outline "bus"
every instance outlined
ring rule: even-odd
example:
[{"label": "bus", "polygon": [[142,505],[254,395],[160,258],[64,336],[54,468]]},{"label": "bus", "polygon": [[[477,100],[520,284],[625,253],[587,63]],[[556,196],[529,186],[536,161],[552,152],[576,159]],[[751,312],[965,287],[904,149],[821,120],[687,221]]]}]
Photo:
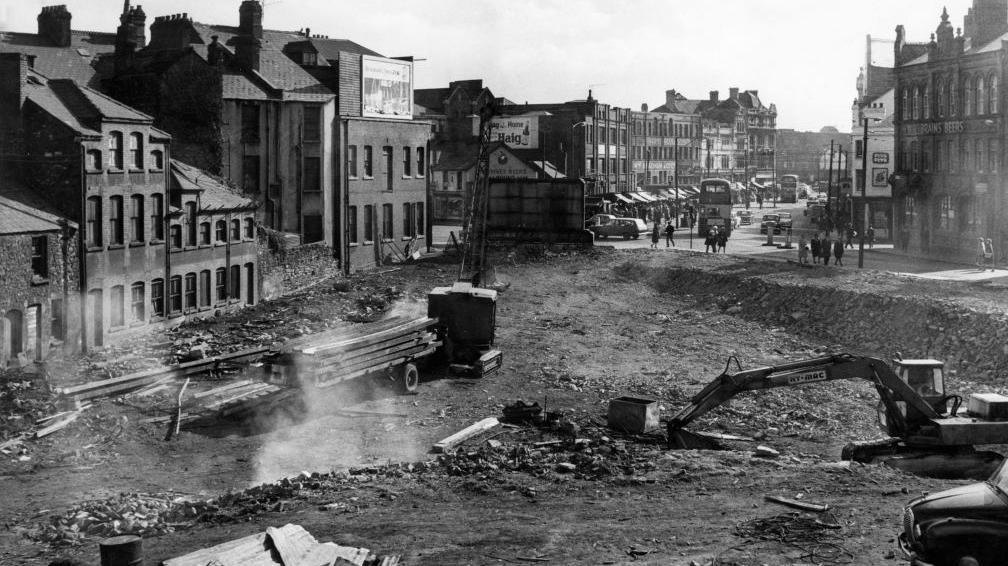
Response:
[{"label": "bus", "polygon": [[716,225],[720,231],[726,231],[730,236],[732,225],[732,199],[731,184],[728,180],[717,178],[701,180],[698,198],[697,227],[697,235],[704,238],[710,229]]},{"label": "bus", "polygon": [[797,175],[792,175],[783,175],[780,180],[779,191],[779,202],[784,203],[796,203],[798,199],[798,193],[799,179]]}]

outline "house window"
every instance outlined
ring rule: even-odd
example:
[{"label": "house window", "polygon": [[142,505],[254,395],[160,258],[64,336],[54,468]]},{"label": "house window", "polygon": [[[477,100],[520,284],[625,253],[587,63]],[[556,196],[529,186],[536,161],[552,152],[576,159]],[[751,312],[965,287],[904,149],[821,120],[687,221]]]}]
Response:
[{"label": "house window", "polygon": [[110,243],[114,245],[122,245],[124,238],[123,199],[122,196],[112,196],[110,199],[110,212],[109,216],[110,234]]},{"label": "house window", "polygon": [[976,140],[975,143],[975,161],[974,161],[977,172],[984,172],[985,168],[984,166],[986,161],[985,156],[985,149],[983,140]]},{"label": "house window", "polygon": [[425,211],[424,209],[425,203],[419,202],[415,204],[414,214],[415,218],[415,224],[418,237],[423,237],[425,233]]},{"label": "house window", "polygon": [[200,272],[200,306],[205,307],[211,305],[211,272],[208,270],[204,270]]},{"label": "house window", "polygon": [[425,161],[424,148],[418,147],[416,150],[416,173],[419,177],[425,175]]},{"label": "house window", "polygon": [[144,158],[142,134],[138,133],[130,133],[130,161],[132,169],[143,169],[144,165]]},{"label": "house window", "polygon": [[358,244],[357,212],[357,206],[350,206],[348,209],[348,218],[347,222],[349,243],[354,244]]},{"label": "house window", "polygon": [[254,220],[251,218],[246,218],[244,221],[244,235],[245,239],[250,240],[254,239],[255,233]]},{"label": "house window", "polygon": [[200,245],[209,245],[211,237],[211,227],[209,222],[201,222],[200,225]]},{"label": "house window", "polygon": [[365,205],[363,210],[364,214],[363,218],[364,224],[364,239],[365,243],[371,243],[374,239],[374,233],[373,220],[374,218],[373,205]]},{"label": "house window", "polygon": [[945,107],[946,101],[946,86],[944,81],[939,78],[937,81],[937,95],[936,99],[937,105],[936,113],[938,118],[944,117],[946,113]]},{"label": "house window", "polygon": [[973,106],[975,94],[974,83],[970,77],[966,77],[963,82],[964,86],[963,116],[971,116],[973,112]]},{"label": "house window", "polygon": [[152,150],[151,153],[151,167],[156,170],[164,170],[164,156],[162,150]]},{"label": "house window", "polygon": [[227,223],[223,220],[218,220],[215,224],[215,241],[219,243],[227,241]]},{"label": "house window", "polygon": [[102,245],[102,226],[101,228],[102,207],[100,197],[94,196],[87,199],[86,225],[87,233],[87,243],[89,247],[96,247]]},{"label": "house window", "polygon": [[990,114],[995,114],[999,112],[999,92],[998,77],[994,75],[989,76],[988,95],[989,99],[988,106],[988,110]]},{"label": "house window", "polygon": [[88,150],[86,156],[87,157],[86,166],[89,171],[100,171],[102,168],[102,152],[99,150]]},{"label": "house window", "polygon": [[947,147],[946,156],[948,163],[946,169],[951,172],[955,172],[957,169],[957,160],[955,142],[952,140],[947,140]]},{"label": "house window", "polygon": [[392,191],[394,186],[393,181],[394,166],[393,153],[393,148],[390,146],[383,146],[382,152],[385,169],[386,183],[386,191]]},{"label": "house window", "polygon": [[172,249],[181,249],[183,244],[182,231],[181,225],[177,224],[172,224],[170,227],[170,232],[169,234],[171,242]]},{"label": "house window", "polygon": [[347,159],[348,174],[350,178],[358,178],[357,153],[357,146],[352,145],[348,146]]},{"label": "house window", "polygon": [[956,213],[951,196],[946,195],[939,200],[939,224],[940,228],[947,230],[954,226],[954,222]]},{"label": "house window", "polygon": [[412,175],[412,156],[410,147],[403,147],[403,175],[408,176]]},{"label": "house window", "polygon": [[165,315],[164,304],[164,281],[161,279],[154,279],[151,283],[151,298],[152,316],[161,317]]},{"label": "house window", "polygon": [[959,112],[958,104],[957,87],[955,80],[951,78],[947,81],[948,97],[949,100],[948,104],[949,110],[948,112],[949,116],[956,116]]},{"label": "house window", "polygon": [[236,219],[231,221],[231,241],[236,242],[241,241],[241,225],[240,220]]},{"label": "house window", "polygon": [[195,246],[197,241],[197,206],[195,202],[186,202],[185,207],[186,237],[186,246]]},{"label": "house window", "polygon": [[308,66],[313,66],[317,64],[317,53],[311,52],[306,51],[301,53],[302,61],[301,65]]},{"label": "house window", "polygon": [[230,299],[236,300],[241,298],[241,270],[239,265],[233,265],[230,269]]},{"label": "house window", "polygon": [[124,287],[120,285],[111,287],[110,321],[111,327],[119,327],[124,326],[125,322],[124,317]]},{"label": "house window", "polygon": [[925,84],[923,91],[922,108],[922,117],[925,119],[930,119],[931,115],[931,101],[930,86]]},{"label": "house window", "polygon": [[413,235],[413,230],[412,223],[413,219],[412,208],[412,203],[403,203],[402,207],[403,211],[402,219],[403,223],[403,237],[409,237]]},{"label": "house window", "polygon": [[169,313],[177,313],[182,311],[182,280],[181,276],[172,276],[169,281]]},{"label": "house window", "polygon": [[197,308],[197,279],[195,273],[188,273],[185,277],[185,308],[188,310]]},{"label": "house window", "polygon": [[997,139],[993,139],[988,142],[988,171],[991,173],[997,173],[999,168],[999,142]]},{"label": "house window", "polygon": [[319,157],[304,157],[304,164],[303,190],[307,192],[317,192],[321,190],[321,161]]},{"label": "house window", "polygon": [[364,157],[363,155],[364,175],[366,177],[373,177],[373,150],[372,146],[364,146]]},{"label": "house window", "polygon": [[226,272],[225,268],[217,268],[215,272],[215,280],[216,298],[217,302],[222,302],[226,301]]},{"label": "house window", "polygon": [[254,103],[245,103],[240,106],[241,110],[241,141],[248,143],[255,143],[259,142],[260,121],[260,113],[259,106]]},{"label": "house window", "polygon": [[49,276],[48,249],[48,236],[36,236],[32,237],[32,252],[31,263],[33,278],[39,280],[47,280]]},{"label": "house window", "polygon": [[977,115],[982,115],[986,113],[986,102],[987,100],[985,92],[985,81],[983,77],[977,76],[975,79],[975,86],[976,102],[975,106]]},{"label": "house window", "polygon": [[260,192],[260,157],[257,155],[244,155],[242,164],[243,168],[242,173],[242,188],[246,193],[257,194]]},{"label": "house window", "polygon": [[321,140],[321,109],[317,106],[304,106],[303,123],[303,141],[315,142]]},{"label": "house window", "polygon": [[151,196],[152,208],[151,218],[153,239],[159,241],[164,239],[164,223],[163,200],[163,195],[159,194],[155,194]]},{"label": "house window", "polygon": [[254,264],[250,262],[244,265],[246,277],[246,290],[245,305],[253,305],[255,302],[255,269]]},{"label": "house window", "polygon": [[383,213],[382,218],[382,236],[383,240],[391,240],[394,236],[394,226],[393,209],[392,204],[383,204],[382,209]]},{"label": "house window", "polygon": [[108,148],[109,157],[108,161],[111,168],[121,170],[123,167],[123,134],[120,132],[114,131],[109,133]]},{"label": "house window", "polygon": [[132,316],[131,320],[134,322],[143,322],[145,319],[145,307],[146,303],[145,299],[144,286],[145,286],[143,282],[135,282],[131,287],[131,312]]},{"label": "house window", "polygon": [[144,211],[144,199],[143,195],[131,195],[131,215],[130,219],[131,231],[131,242],[144,242],[144,222],[145,218]]}]

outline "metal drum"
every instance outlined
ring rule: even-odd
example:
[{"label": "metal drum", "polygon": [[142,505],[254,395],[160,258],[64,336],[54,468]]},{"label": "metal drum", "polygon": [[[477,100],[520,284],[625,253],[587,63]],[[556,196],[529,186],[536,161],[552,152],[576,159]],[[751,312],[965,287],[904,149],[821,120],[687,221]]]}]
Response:
[{"label": "metal drum", "polygon": [[142,566],[143,562],[142,543],[142,537],[135,535],[122,535],[104,539],[99,542],[100,556],[100,566]]}]

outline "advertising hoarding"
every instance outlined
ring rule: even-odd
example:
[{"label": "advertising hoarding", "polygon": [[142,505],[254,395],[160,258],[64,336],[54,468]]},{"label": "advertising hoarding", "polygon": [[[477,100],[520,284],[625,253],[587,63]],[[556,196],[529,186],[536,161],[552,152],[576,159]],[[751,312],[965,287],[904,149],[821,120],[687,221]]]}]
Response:
[{"label": "advertising hoarding", "polygon": [[492,136],[493,140],[502,142],[513,148],[526,149],[539,149],[538,118],[529,116],[517,116],[515,117],[502,117],[494,118],[491,122]]},{"label": "advertising hoarding", "polygon": [[413,106],[413,75],[412,62],[366,56],[362,56],[362,115],[368,117],[412,120]]}]

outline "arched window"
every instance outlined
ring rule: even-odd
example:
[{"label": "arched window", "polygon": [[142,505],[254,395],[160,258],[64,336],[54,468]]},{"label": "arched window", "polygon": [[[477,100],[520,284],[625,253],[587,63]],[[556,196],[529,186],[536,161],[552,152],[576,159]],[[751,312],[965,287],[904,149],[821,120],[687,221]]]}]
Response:
[{"label": "arched window", "polygon": [[985,169],[986,154],[985,142],[979,139],[975,141],[975,156],[974,161],[976,172],[983,172]]},{"label": "arched window", "polygon": [[195,246],[197,243],[197,207],[195,202],[187,202],[185,205],[185,216],[184,220],[186,224],[186,246]]},{"label": "arched window", "polygon": [[950,116],[956,116],[959,112],[957,90],[956,82],[951,78],[947,82],[948,88],[949,109],[948,114]]},{"label": "arched window", "polygon": [[90,171],[100,171],[102,168],[102,151],[93,149],[87,151],[86,167]]},{"label": "arched window", "polygon": [[973,80],[969,77],[963,79],[963,116],[969,116],[973,114],[973,106],[975,89]]},{"label": "arched window", "polygon": [[231,221],[231,240],[238,243],[241,239],[241,224],[239,219],[235,219]]},{"label": "arched window", "polygon": [[154,193],[151,197],[151,231],[153,239],[159,241],[164,240],[164,220],[163,195]]},{"label": "arched window", "polygon": [[946,113],[946,86],[945,82],[939,79],[937,82],[937,93],[936,104],[937,102],[936,114],[938,118],[944,117]]},{"label": "arched window", "polygon": [[986,103],[987,101],[985,91],[985,79],[978,75],[975,79],[976,105],[976,115],[982,115],[986,114]]},{"label": "arched window", "polygon": [[137,169],[143,169],[144,165],[144,158],[142,134],[134,132],[130,134],[130,163],[132,168]]},{"label": "arched window", "polygon": [[109,133],[108,146],[109,160],[109,166],[114,169],[123,169],[123,134],[117,131],[113,131]]},{"label": "arched window", "polygon": [[910,166],[913,171],[917,171],[919,166],[919,143],[915,141],[911,143],[911,147],[910,154],[911,162]]},{"label": "arched window", "polygon": [[131,242],[144,242],[144,224],[145,220],[144,207],[144,196],[141,194],[136,194],[131,196],[130,224],[131,230],[130,238]]},{"label": "arched window", "polygon": [[158,170],[162,170],[164,167],[164,158],[162,150],[152,150],[151,153],[151,168]]},{"label": "arched window", "polygon": [[922,108],[921,114],[923,119],[930,119],[931,115],[931,98],[930,85],[926,84],[923,89]]},{"label": "arched window", "polygon": [[902,116],[903,120],[910,120],[910,112],[909,89],[905,87],[902,92]]},{"label": "arched window", "polygon": [[916,120],[920,119],[921,113],[921,90],[919,86],[914,87],[912,104],[912,119]]},{"label": "arched window", "polygon": [[223,220],[218,220],[215,224],[215,240],[218,242],[227,242],[227,223]]},{"label": "arched window", "polygon": [[123,200],[122,196],[117,195],[110,197],[109,219],[110,233],[110,244],[117,245],[123,244],[124,238]]},{"label": "arched window", "polygon": [[244,221],[244,237],[249,240],[254,239],[255,234],[254,221],[252,218],[246,218]]},{"label": "arched window", "polygon": [[995,114],[999,112],[999,92],[998,77],[993,74],[989,76],[988,91],[988,110],[990,114]]},{"label": "arched window", "polygon": [[102,205],[101,198],[97,196],[93,196],[87,198],[86,219],[86,242],[89,247],[94,247],[101,246],[103,241],[102,234]]},{"label": "arched window", "polygon": [[200,245],[209,245],[211,242],[211,226],[209,222],[202,222],[199,229],[200,231]]}]

